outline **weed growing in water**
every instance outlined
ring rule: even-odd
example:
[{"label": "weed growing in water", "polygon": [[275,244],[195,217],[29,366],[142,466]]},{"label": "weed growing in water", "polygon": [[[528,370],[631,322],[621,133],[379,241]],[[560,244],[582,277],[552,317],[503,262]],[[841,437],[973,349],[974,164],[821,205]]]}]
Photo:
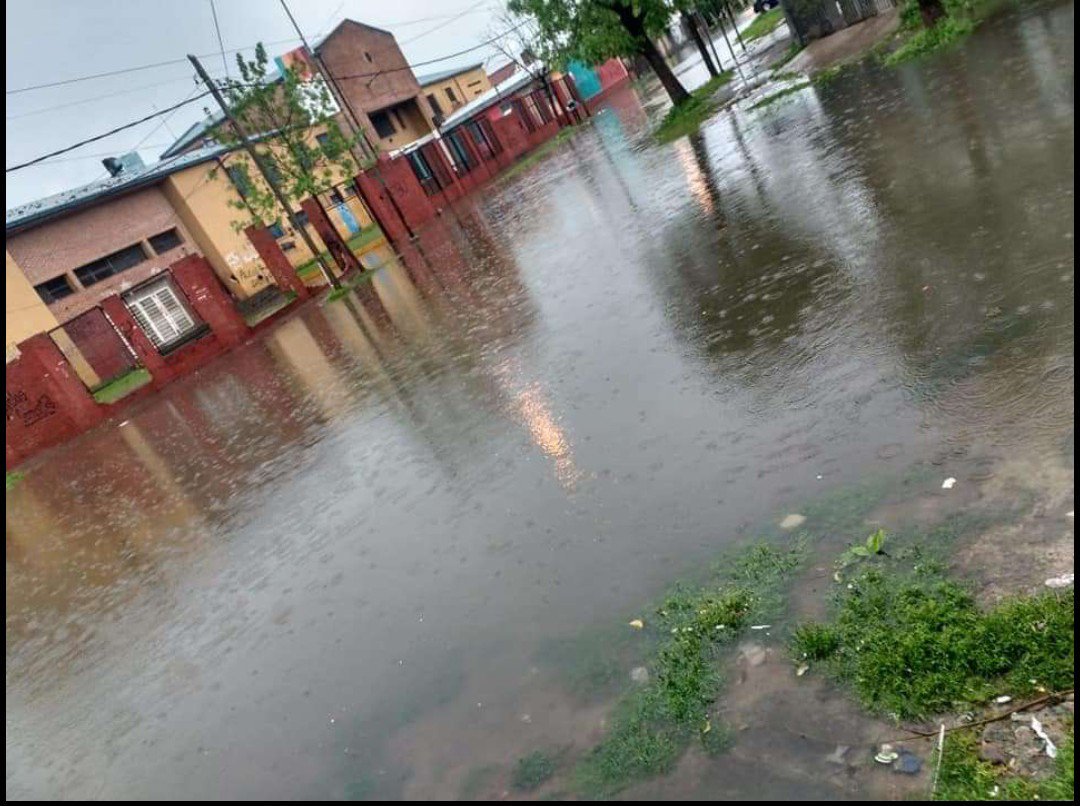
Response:
[{"label": "weed growing in water", "polygon": [[903,569],[900,563],[863,569],[842,588],[837,615],[833,623],[801,625],[792,636],[795,657],[825,660],[828,668],[837,678],[850,684],[867,708],[903,719],[920,718],[988,700],[1002,691],[1025,696],[1040,687],[1053,690],[1071,687],[1073,679],[1073,590],[1010,599],[985,612],[979,609],[971,592],[964,586],[941,577],[934,568],[924,565],[917,571]]},{"label": "weed growing in water", "polygon": [[523,791],[530,791],[536,789],[548,780],[555,773],[556,763],[552,758],[542,751],[536,751],[520,759],[519,759],[513,773],[511,781],[513,788]]},{"label": "weed growing in water", "polygon": [[611,796],[634,781],[670,771],[683,749],[696,734],[707,752],[715,755],[731,745],[731,735],[725,726],[712,724],[707,712],[723,685],[718,663],[724,648],[737,639],[752,620],[775,614],[782,599],[781,586],[805,556],[805,546],[800,542],[788,550],[760,544],[740,554],[727,568],[724,577],[700,588],[679,584],[658,605],[645,630],[663,638],[651,666],[654,672],[652,681],[623,699],[617,708],[608,734],[578,765],[575,782],[586,797]]},{"label": "weed growing in water", "polygon": [[654,134],[660,142],[668,142],[696,131],[704,121],[716,111],[716,106],[711,97],[722,87],[731,81],[734,74],[730,71],[726,71],[712,78],[702,86],[692,92],[689,99],[670,109]]}]

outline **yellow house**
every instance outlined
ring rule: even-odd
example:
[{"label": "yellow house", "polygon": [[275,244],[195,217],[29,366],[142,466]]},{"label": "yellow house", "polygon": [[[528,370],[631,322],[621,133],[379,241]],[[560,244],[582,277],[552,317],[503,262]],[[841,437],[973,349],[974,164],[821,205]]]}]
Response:
[{"label": "yellow house", "polygon": [[56,328],[59,323],[40,297],[10,254],[6,251],[6,362],[13,360],[18,354],[15,345],[31,336]]},{"label": "yellow house", "polygon": [[477,63],[466,67],[453,69],[418,77],[419,82],[433,111],[440,120],[446,118],[454,111],[493,87],[483,67],[483,63]]},{"label": "yellow house", "polygon": [[[267,193],[269,188],[244,151],[235,151],[170,175],[162,188],[172,205],[222,279],[242,298],[253,294],[273,281],[244,233],[236,227],[251,216],[242,209],[243,199],[238,188],[250,182],[259,193]],[[372,226],[373,220],[356,192],[351,176],[334,168],[334,188],[319,195],[319,200],[340,234],[347,242]],[[283,214],[271,230],[294,267],[302,267],[314,260],[314,254]],[[324,252],[326,248],[312,225],[308,224],[306,229],[313,242]],[[305,276],[318,278],[318,270],[312,266]],[[298,206],[294,211],[302,222],[306,216]],[[313,145],[323,133],[314,131],[311,140]]]}]

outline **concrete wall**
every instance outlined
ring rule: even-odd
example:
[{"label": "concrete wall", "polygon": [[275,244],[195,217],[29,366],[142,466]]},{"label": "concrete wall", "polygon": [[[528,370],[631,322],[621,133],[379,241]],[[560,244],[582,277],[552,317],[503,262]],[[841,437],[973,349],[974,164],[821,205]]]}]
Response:
[{"label": "concrete wall", "polygon": [[[137,284],[181,257],[199,251],[196,243],[160,187],[152,187],[110,200],[7,237],[7,249],[32,286],[65,274],[75,292],[47,307],[62,322],[96,305],[101,299]],[[141,263],[86,288],[75,278],[75,269],[116,251],[141,243],[147,256]],[[184,242],[177,247],[155,256],[146,239],[172,228],[177,229]]]},{"label": "concrete wall", "polygon": [[59,323],[53,313],[47,308],[9,252],[6,253],[6,360],[9,361],[18,355],[16,344],[38,333],[43,333],[56,327]]},{"label": "concrete wall", "polygon": [[245,299],[273,282],[272,276],[246,236],[234,227],[233,222],[245,219],[247,215],[230,204],[240,202],[240,196],[218,162],[211,161],[185,169],[170,176],[162,184],[163,192],[219,277],[236,297]]},{"label": "concrete wall", "polygon": [[[451,112],[476,97],[491,89],[492,85],[487,75],[482,68],[478,67],[463,72],[442,80],[423,85],[423,91],[426,97],[434,96],[445,118]],[[455,100],[447,94],[447,89],[452,90]]]}]

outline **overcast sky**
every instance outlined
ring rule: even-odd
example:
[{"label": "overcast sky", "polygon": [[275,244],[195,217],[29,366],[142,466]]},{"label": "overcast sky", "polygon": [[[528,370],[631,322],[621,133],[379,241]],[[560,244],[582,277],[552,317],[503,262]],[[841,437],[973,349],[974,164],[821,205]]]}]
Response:
[{"label": "overcast sky", "polygon": [[[11,92],[30,86],[199,55],[211,75],[224,74],[210,0],[7,0],[7,46],[6,165],[13,165],[105,131],[181,101],[195,90],[191,66],[181,63],[25,92]],[[506,6],[502,0],[393,0],[289,0],[289,6],[309,41],[347,17],[393,31],[410,63],[432,59],[476,45],[501,30],[496,15]],[[7,208],[103,177],[102,158],[138,149],[144,160],[151,162],[187,127],[203,116],[204,100],[175,111],[163,124],[161,117],[49,161],[7,174]],[[297,45],[295,33],[278,0],[214,0],[225,49],[252,48],[258,40],[266,43],[271,57]],[[417,71],[430,72],[488,59],[496,65],[506,60],[488,47]],[[235,54],[228,54],[229,69],[235,71]]]}]

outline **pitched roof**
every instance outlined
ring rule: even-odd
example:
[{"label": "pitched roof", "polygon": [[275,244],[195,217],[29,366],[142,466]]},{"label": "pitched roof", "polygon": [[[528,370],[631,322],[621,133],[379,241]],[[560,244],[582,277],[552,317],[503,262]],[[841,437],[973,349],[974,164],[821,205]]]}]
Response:
[{"label": "pitched roof", "polygon": [[172,174],[202,162],[208,161],[229,152],[228,148],[219,146],[208,147],[137,169],[99,180],[6,210],[6,233],[18,232],[58,216],[90,205],[106,198],[124,194],[156,184]]},{"label": "pitched roof", "polygon": [[361,22],[345,17],[336,26],[327,33],[312,42],[312,48],[317,51],[347,23],[358,26],[383,34],[393,37],[392,32]]},{"label": "pitched roof", "polygon": [[483,68],[483,62],[479,62],[461,67],[449,69],[433,73],[423,75],[417,77],[417,81],[421,86],[425,86],[439,82],[460,74]]}]

